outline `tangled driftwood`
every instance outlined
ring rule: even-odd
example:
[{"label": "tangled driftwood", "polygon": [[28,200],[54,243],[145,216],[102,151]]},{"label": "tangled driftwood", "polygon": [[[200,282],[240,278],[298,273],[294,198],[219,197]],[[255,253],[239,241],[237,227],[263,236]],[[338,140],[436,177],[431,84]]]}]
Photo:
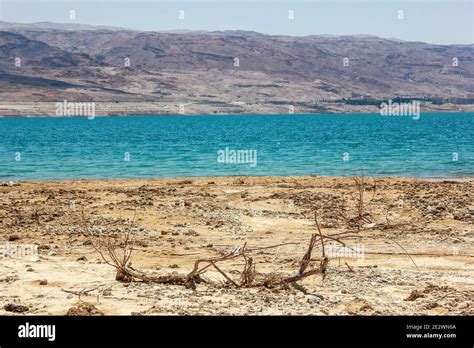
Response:
[{"label": "tangled driftwood", "polygon": [[[92,228],[88,228],[90,238],[93,246],[105,262],[116,269],[116,280],[127,282],[138,280],[145,282],[164,284],[182,285],[188,288],[196,289],[196,284],[205,283],[217,286],[227,286],[237,288],[287,286],[291,285],[297,289],[301,286],[295,283],[309,276],[320,274],[325,279],[329,259],[326,254],[325,242],[329,240],[357,252],[347,245],[344,240],[359,238],[362,231],[367,231],[373,227],[364,227],[364,223],[372,222],[372,214],[366,209],[373,201],[375,196],[376,184],[374,180],[372,199],[367,204],[363,195],[367,186],[363,178],[355,178],[356,194],[351,196],[355,199],[355,212],[349,212],[344,205],[342,209],[335,210],[335,214],[340,217],[347,227],[343,232],[328,234],[323,233],[320,226],[317,209],[314,209],[314,220],[317,233],[312,234],[304,254],[299,263],[299,268],[291,275],[274,272],[266,273],[260,273],[256,271],[255,254],[265,249],[275,249],[287,245],[293,245],[297,243],[286,243],[262,247],[248,247],[247,243],[220,257],[199,259],[195,261],[193,269],[187,274],[179,274],[175,272],[165,275],[153,275],[132,267],[130,261],[133,250],[132,225],[136,216],[136,211],[132,222],[120,237],[94,233]],[[229,276],[223,266],[226,262],[238,259],[243,260],[243,269],[237,272],[239,275],[238,279]],[[211,269],[215,270],[223,277],[224,281],[213,281],[204,277],[204,273]],[[320,257],[313,260],[313,253],[319,242],[320,246]],[[349,270],[353,272],[353,268],[346,263]],[[384,229],[382,225],[377,228]]]},{"label": "tangled driftwood", "polygon": [[[294,245],[298,243],[285,243],[263,247],[249,248],[246,243],[241,247],[237,248],[223,256],[196,260],[193,269],[185,275],[174,272],[170,274],[157,276],[131,267],[130,261],[133,250],[132,230],[130,225],[118,239],[108,235],[90,233],[92,245],[106,263],[116,269],[116,280],[127,282],[135,280],[154,283],[182,285],[195,289],[197,284],[206,283],[221,286],[230,286],[236,288],[287,286],[312,275],[321,274],[324,278],[329,260],[325,254],[324,244],[326,239],[338,241],[344,245],[339,239],[332,236],[325,236],[320,229],[317,214],[315,212],[315,222],[318,233],[312,234],[307,249],[300,262],[298,271],[293,275],[281,274],[274,272],[264,274],[256,271],[254,255],[262,250],[273,249],[288,245]],[[226,273],[221,265],[229,260],[243,259],[243,269],[239,273],[238,279],[234,279]],[[203,277],[204,272],[213,269],[223,276],[224,282],[212,281]],[[321,242],[321,256],[317,265],[311,265],[314,260],[312,256],[317,242]]]}]

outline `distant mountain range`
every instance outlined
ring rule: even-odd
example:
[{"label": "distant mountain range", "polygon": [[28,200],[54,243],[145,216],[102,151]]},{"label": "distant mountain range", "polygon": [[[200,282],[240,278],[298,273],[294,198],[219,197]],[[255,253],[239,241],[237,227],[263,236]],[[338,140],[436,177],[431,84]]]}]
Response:
[{"label": "distant mountain range", "polygon": [[134,114],[149,113],[139,107],[144,103],[155,103],[168,106],[158,113],[172,113],[179,104],[189,105],[188,111],[219,113],[284,112],[292,104],[297,112],[333,112],[375,109],[382,100],[398,98],[423,100],[429,108],[443,108],[453,110],[469,108],[474,102],[474,45],[438,45],[366,36],[274,36],[244,31],[195,32],[185,30],[172,32],[142,32],[129,29],[72,24],[39,23],[25,24],[0,22],[0,103],[9,103],[8,111],[0,106],[0,114],[21,114],[13,104],[38,102],[38,105],[65,99],[72,101],[95,101],[103,104],[120,102],[137,103],[129,111]]}]

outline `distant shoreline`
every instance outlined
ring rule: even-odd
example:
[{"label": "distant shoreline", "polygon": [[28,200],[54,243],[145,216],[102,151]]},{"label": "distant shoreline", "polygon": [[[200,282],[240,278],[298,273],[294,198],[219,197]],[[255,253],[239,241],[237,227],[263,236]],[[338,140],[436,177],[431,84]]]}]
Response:
[{"label": "distant shoreline", "polygon": [[[148,109],[126,113],[118,111],[119,107],[111,108],[110,112],[98,114],[93,118],[106,117],[133,117],[148,116],[152,117],[167,116],[254,116],[282,116],[286,115],[290,116],[305,115],[366,115],[370,114],[375,115],[381,115],[377,108],[367,108],[351,109],[338,111],[332,110],[328,110],[324,112],[296,112],[292,113],[284,112],[274,112],[278,110],[270,110],[271,112],[231,112],[227,113],[223,112],[200,112],[198,111],[181,114],[178,112],[153,112]],[[89,117],[85,115],[77,116],[57,116],[49,110],[43,108],[35,110],[28,108],[29,113],[11,112],[9,114],[4,105],[0,101],[0,118],[85,118]],[[451,113],[456,114],[468,114],[474,112],[474,105],[468,104],[463,105],[458,105],[459,108],[444,109],[442,108],[427,108],[421,107],[421,114],[425,114],[438,113],[447,114]],[[109,103],[115,106],[121,105],[127,110],[126,103],[117,102],[119,103]],[[405,117],[403,116],[385,116],[388,117]],[[52,105],[54,103],[46,103]]]}]

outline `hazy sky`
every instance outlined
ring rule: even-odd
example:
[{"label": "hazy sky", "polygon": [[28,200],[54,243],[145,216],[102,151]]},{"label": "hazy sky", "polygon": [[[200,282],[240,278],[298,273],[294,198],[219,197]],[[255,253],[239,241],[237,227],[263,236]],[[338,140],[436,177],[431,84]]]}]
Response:
[{"label": "hazy sky", "polygon": [[[443,0],[439,1],[417,0],[394,1],[388,0],[257,0],[222,1],[200,0],[174,1],[152,0],[17,0],[0,0],[0,21],[29,22],[48,21],[64,23],[78,23],[98,25],[116,26],[147,30],[166,30],[181,29],[204,30],[251,30],[269,34],[305,35],[324,34],[342,35],[367,34],[390,38],[446,44],[474,43],[474,0]],[[294,10],[294,19],[289,19],[289,10]],[[70,18],[70,10],[75,10],[75,19]],[[184,19],[179,18],[180,10],[184,10]]]}]

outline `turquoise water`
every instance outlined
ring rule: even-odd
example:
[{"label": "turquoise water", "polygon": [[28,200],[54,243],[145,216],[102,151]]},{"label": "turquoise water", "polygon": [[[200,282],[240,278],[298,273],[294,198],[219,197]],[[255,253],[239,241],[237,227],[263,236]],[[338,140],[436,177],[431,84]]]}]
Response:
[{"label": "turquoise water", "polygon": [[[92,120],[85,118],[0,118],[0,180],[94,178],[183,177],[237,175],[361,175],[424,177],[453,177],[474,176],[474,113],[423,113],[418,121],[409,116],[381,116],[376,114],[346,115],[267,115],[233,116],[188,116],[98,117]],[[256,150],[256,166],[249,163],[218,163],[218,150]]]}]

